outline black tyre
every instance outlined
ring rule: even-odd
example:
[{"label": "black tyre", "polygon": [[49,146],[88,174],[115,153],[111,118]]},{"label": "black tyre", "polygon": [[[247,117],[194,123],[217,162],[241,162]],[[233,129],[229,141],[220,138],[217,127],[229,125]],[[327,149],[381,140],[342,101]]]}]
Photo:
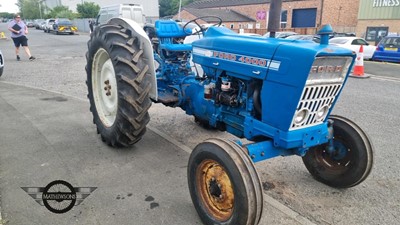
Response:
[{"label": "black tyre", "polygon": [[217,224],[230,225],[241,225],[258,224],[262,214],[263,206],[263,197],[261,183],[253,163],[249,157],[241,147],[234,143],[218,139],[210,139],[198,145],[191,154],[188,165],[188,181],[191,198],[200,218],[204,224],[211,225]]},{"label": "black tyre", "polygon": [[143,57],[143,49],[139,39],[133,36],[131,31],[119,25],[114,25],[106,24],[101,26],[92,33],[91,38],[88,42],[88,51],[86,55],[87,61],[86,69],[87,75],[88,97],[90,101],[90,109],[93,115],[95,123],[103,141],[112,146],[129,146],[139,141],[146,131],[146,126],[149,121],[149,116],[148,111],[151,105],[149,94],[151,87],[151,76],[148,72],[149,68],[147,64],[148,60]]},{"label": "black tyre", "polygon": [[0,78],[2,76],[4,67],[1,67],[0,70]]},{"label": "black tyre", "polygon": [[328,144],[318,146],[311,148],[303,158],[303,162],[308,170],[315,179],[323,183],[336,188],[347,188],[355,186],[359,184],[367,178],[372,168],[373,162],[373,147],[367,135],[353,122],[343,117],[337,116],[331,116],[333,123],[334,138],[333,142],[334,150],[332,154],[328,153],[327,148]]}]

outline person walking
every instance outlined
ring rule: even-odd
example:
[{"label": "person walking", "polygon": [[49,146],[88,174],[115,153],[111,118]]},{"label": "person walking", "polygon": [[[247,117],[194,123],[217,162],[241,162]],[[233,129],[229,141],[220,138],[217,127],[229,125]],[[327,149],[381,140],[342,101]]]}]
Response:
[{"label": "person walking", "polygon": [[28,46],[28,40],[26,36],[28,33],[28,29],[26,25],[21,19],[20,15],[16,14],[14,18],[8,25],[8,30],[11,31],[11,37],[13,40],[15,48],[16,57],[18,61],[20,61],[19,50],[20,46],[22,46],[28,56],[30,61],[32,61],[36,59],[33,55],[32,57],[30,50]]},{"label": "person walking", "polygon": [[90,19],[89,22],[90,33],[94,32],[93,31],[94,25],[94,21]]}]

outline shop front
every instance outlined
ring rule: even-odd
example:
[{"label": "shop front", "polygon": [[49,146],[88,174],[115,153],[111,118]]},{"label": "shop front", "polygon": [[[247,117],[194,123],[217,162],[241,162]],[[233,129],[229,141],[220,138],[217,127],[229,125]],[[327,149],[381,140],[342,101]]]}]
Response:
[{"label": "shop front", "polygon": [[365,38],[368,42],[372,44],[376,44],[384,37],[390,35],[400,35],[400,0],[361,0],[359,10],[357,27],[356,31],[357,35]]}]

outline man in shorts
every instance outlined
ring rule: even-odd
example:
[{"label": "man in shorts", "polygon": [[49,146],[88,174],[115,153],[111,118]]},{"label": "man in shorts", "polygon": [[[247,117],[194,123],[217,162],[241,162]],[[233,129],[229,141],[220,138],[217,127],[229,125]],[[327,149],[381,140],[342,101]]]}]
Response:
[{"label": "man in shorts", "polygon": [[32,61],[36,59],[35,57],[31,55],[28,45],[28,40],[26,36],[27,33],[28,35],[28,29],[24,22],[21,19],[20,15],[17,14],[14,18],[15,19],[8,24],[8,28],[11,32],[11,37],[13,40],[16,50],[15,48],[16,56],[17,60],[20,61],[19,51],[19,47],[22,46],[24,49],[30,60]]}]

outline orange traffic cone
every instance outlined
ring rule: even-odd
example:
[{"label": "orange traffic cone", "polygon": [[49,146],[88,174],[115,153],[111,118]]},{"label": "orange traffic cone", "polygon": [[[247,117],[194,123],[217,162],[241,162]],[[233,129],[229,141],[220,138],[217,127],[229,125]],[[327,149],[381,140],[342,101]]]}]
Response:
[{"label": "orange traffic cone", "polygon": [[370,76],[366,75],[365,75],[364,71],[363,54],[363,45],[361,45],[358,53],[357,54],[357,55],[354,68],[353,73],[354,74],[350,75],[351,77],[362,78],[367,78]]}]

